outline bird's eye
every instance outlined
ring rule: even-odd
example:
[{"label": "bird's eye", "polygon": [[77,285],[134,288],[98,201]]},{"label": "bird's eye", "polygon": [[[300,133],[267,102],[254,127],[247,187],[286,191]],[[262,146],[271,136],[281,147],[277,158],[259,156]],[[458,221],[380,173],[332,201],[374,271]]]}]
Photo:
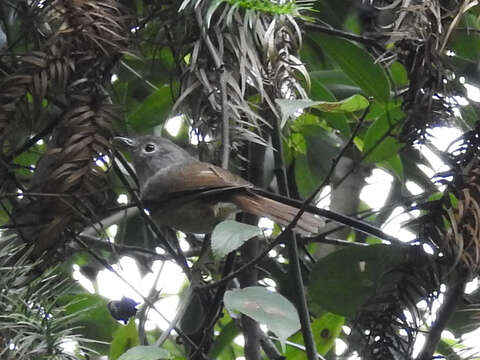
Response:
[{"label": "bird's eye", "polygon": [[153,152],[155,150],[155,146],[152,144],[149,144],[145,145],[144,151],[148,153]]}]

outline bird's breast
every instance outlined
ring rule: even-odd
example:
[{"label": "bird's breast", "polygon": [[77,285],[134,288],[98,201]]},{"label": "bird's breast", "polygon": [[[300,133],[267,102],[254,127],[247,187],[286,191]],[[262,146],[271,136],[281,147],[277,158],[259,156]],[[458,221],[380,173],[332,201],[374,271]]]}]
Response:
[{"label": "bird's breast", "polygon": [[173,201],[169,204],[153,210],[151,214],[154,221],[160,224],[169,226],[181,231],[189,233],[208,233],[212,232],[215,226],[237,210],[236,206],[231,203],[218,202],[216,203],[209,202],[204,199],[197,199],[181,205],[178,201]]}]

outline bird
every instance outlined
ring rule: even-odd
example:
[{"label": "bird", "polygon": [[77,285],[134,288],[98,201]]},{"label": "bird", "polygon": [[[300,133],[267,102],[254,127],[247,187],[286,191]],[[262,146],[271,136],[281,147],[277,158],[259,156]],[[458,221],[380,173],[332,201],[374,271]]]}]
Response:
[{"label": "bird", "polygon": [[[265,193],[238,175],[210,163],[200,161],[185,150],[165,137],[150,135],[144,135],[135,138],[123,137],[115,137],[112,142],[117,149],[130,152],[134,169],[138,180],[141,200],[144,206],[150,213],[156,223],[169,226],[184,233],[206,234],[212,232],[216,225],[225,220],[235,213],[241,211],[261,217],[267,217],[282,226],[287,226],[296,216],[300,208],[260,195],[259,192]],[[301,234],[317,234],[324,225],[323,218],[305,211],[293,230]]]}]

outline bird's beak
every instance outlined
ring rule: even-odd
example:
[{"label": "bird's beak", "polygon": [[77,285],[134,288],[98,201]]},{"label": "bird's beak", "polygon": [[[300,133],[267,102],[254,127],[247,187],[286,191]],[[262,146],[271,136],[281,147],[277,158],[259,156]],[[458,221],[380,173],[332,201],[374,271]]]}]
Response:
[{"label": "bird's beak", "polygon": [[113,140],[113,146],[118,149],[121,150],[128,150],[126,151],[132,150],[135,146],[136,143],[134,139],[129,138],[125,137],[114,137]]}]

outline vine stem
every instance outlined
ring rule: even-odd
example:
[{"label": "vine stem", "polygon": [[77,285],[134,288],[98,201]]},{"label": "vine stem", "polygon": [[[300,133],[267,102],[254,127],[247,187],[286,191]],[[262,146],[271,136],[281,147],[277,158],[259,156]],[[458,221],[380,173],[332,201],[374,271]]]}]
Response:
[{"label": "vine stem", "polygon": [[[290,230],[287,234],[288,239],[287,243],[289,262],[289,266],[292,278],[297,290],[296,297],[302,333],[306,350],[307,356],[309,360],[318,360],[317,352],[310,321],[310,317],[306,297],[306,293],[302,276],[300,265],[297,236]],[[272,142],[275,149],[274,156],[277,169],[277,180],[280,192],[283,195],[289,197],[289,192],[287,179],[283,157],[283,151],[281,137],[281,130],[277,120],[275,126],[272,138]]]}]

